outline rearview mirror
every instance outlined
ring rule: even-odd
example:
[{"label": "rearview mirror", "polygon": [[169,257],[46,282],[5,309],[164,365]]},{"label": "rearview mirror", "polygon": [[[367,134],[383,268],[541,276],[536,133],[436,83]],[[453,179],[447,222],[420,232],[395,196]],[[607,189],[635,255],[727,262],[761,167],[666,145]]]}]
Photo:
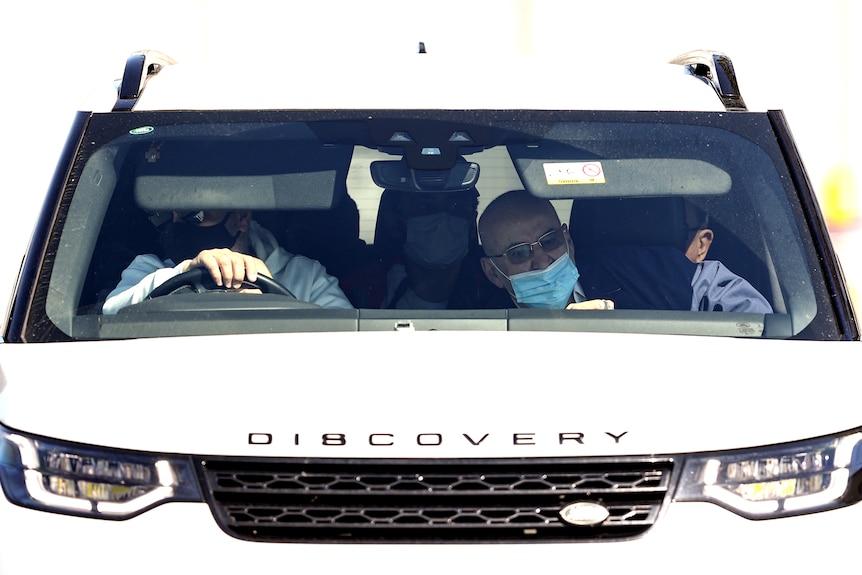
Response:
[{"label": "rearview mirror", "polygon": [[390,189],[407,192],[426,191],[466,191],[474,188],[479,176],[479,164],[460,160],[451,168],[447,169],[427,170],[410,168],[404,160],[388,160],[386,161],[375,161],[371,163],[370,168],[373,181],[378,186],[385,189]]}]

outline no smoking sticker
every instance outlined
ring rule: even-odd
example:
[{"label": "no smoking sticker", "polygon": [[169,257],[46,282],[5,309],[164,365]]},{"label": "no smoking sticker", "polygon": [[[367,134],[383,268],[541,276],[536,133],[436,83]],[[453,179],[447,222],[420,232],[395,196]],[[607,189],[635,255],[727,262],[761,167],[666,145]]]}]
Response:
[{"label": "no smoking sticker", "polygon": [[600,162],[592,161],[590,162],[549,163],[543,164],[547,185],[586,184],[598,184],[605,183],[604,173]]}]

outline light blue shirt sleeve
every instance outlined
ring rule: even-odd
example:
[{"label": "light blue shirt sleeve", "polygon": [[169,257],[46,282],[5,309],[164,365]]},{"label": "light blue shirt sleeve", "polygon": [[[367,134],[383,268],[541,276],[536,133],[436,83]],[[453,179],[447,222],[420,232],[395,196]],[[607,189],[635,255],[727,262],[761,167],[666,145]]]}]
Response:
[{"label": "light blue shirt sleeve", "polygon": [[[264,261],[273,273],[274,279],[286,287],[301,301],[309,302],[325,308],[352,309],[352,305],[339,286],[337,278],[326,273],[325,267],[316,260],[297,255],[292,255],[284,266],[280,266],[273,269],[271,256]],[[289,253],[283,250],[284,254]]]},{"label": "light blue shirt sleeve", "polygon": [[698,264],[692,279],[692,311],[714,311],[760,313],[773,313],[773,309],[769,303],[749,282],[732,272],[719,261],[707,260]]},{"label": "light blue shirt sleeve", "polygon": [[152,254],[138,255],[122,273],[120,282],[108,295],[102,309],[103,314],[115,314],[122,308],[141,302],[159,285],[182,272],[183,263],[175,266],[171,260],[164,261]]},{"label": "light blue shirt sleeve", "polygon": [[264,262],[272,273],[274,278],[290,290],[299,300],[309,302],[325,308],[352,309],[352,305],[339,286],[337,278],[328,274],[324,266],[318,261],[299,255],[295,255],[282,248],[271,233],[253,220],[250,225],[249,238],[256,256]]}]

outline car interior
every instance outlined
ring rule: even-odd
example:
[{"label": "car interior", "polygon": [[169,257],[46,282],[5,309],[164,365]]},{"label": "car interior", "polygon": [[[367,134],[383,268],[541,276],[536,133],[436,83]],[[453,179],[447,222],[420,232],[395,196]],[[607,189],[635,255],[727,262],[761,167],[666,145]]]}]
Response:
[{"label": "car interior", "polygon": [[[784,189],[772,163],[755,143],[746,143],[754,156],[741,166],[738,159],[739,136],[713,128],[706,132],[711,144],[705,147],[703,131],[645,123],[632,126],[610,122],[549,122],[545,125],[474,126],[444,122],[422,123],[413,118],[403,124],[388,120],[358,128],[355,122],[224,123],[214,126],[168,126],[144,135],[124,134],[109,140],[86,158],[80,158],[81,177],[68,210],[53,269],[51,294],[46,298],[46,310],[61,332],[77,337],[108,337],[114,324],[133,322],[134,327],[118,328],[116,337],[147,335],[143,317],[100,318],[101,305],[135,255],[161,254],[160,229],[175,211],[249,209],[287,251],[318,260],[346,286],[348,277],[399,250],[398,244],[384,234],[380,222],[398,194],[471,191],[477,195],[477,214],[501,193],[518,188],[550,200],[570,230],[576,254],[605,245],[667,245],[684,250],[687,233],[685,210],[689,202],[705,213],[716,236],[709,254],[749,281],[770,303],[776,313],[748,319],[758,325],[750,332],[761,337],[788,337],[800,332],[816,312],[815,298],[797,263],[805,258],[803,242],[794,232],[793,216],[781,200]],[[359,313],[329,316],[350,318],[348,329],[356,329],[361,317],[369,327],[379,321],[390,329],[394,318],[402,317],[416,328],[426,317],[455,322],[462,329],[534,329],[534,318],[559,320],[558,314],[515,309],[503,290],[470,310],[397,312],[378,310],[355,291],[345,292]],[[732,318],[665,312],[661,316],[632,310],[623,329],[606,314],[606,323],[577,328],[598,330],[639,329],[689,333],[747,335]],[[573,166],[593,162],[601,168],[601,181],[569,179]],[[268,297],[246,305],[250,310],[263,304],[275,324],[282,309]],[[477,269],[482,253],[473,229],[474,242],[467,257]],[[757,160],[766,165],[755,179],[743,177]],[[236,311],[234,303],[226,308],[187,308],[196,312]],[[178,303],[161,303],[177,322]],[[333,323],[309,327],[311,319],[295,329],[332,329]],[[410,130],[425,137],[423,144],[413,141]],[[151,333],[162,333],[166,320]],[[595,319],[590,311],[577,317]],[[769,219],[754,215],[769,211]]]}]

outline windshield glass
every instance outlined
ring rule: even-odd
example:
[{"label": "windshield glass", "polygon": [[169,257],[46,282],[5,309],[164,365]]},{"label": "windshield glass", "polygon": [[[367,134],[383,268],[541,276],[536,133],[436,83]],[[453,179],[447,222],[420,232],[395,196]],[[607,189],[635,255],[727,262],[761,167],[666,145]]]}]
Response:
[{"label": "windshield glass", "polygon": [[765,114],[526,112],[316,112],[172,112],[93,115],[66,188],[27,326],[27,340],[100,339],[230,333],[419,329],[624,331],[753,337],[836,338],[827,297],[809,236],[802,235],[797,200]]}]

